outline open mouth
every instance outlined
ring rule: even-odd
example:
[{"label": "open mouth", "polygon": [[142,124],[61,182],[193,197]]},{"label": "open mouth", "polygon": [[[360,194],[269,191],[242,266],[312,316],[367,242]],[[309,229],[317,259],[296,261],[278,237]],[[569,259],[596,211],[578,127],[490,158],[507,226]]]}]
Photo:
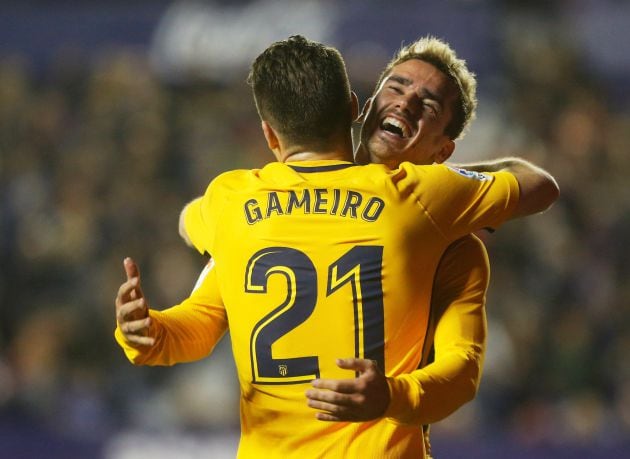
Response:
[{"label": "open mouth", "polygon": [[401,138],[408,138],[410,135],[410,128],[403,122],[396,118],[388,116],[382,120],[380,127],[383,130],[391,133]]}]

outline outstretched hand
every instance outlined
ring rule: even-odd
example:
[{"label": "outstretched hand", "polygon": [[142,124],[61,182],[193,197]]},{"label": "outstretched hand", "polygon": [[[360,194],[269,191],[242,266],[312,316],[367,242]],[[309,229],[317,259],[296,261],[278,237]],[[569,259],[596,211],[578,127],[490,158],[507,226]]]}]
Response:
[{"label": "outstretched hand", "polygon": [[313,389],[306,390],[306,396],[308,400],[308,406],[317,409],[316,418],[323,421],[345,421],[358,422],[374,420],[380,417],[385,413],[390,401],[390,394],[386,377],[379,369],[375,361],[363,359],[350,358],[348,359],[337,359],[337,366],[343,369],[354,370],[360,373],[358,377],[351,379],[317,379],[312,382]]},{"label": "outstretched hand", "polygon": [[149,328],[151,320],[149,316],[149,307],[144,297],[141,287],[139,270],[135,262],[130,258],[125,258],[123,263],[127,279],[120,287],[115,300],[116,310],[116,319],[120,329],[126,340],[135,344],[150,346],[155,343],[155,339],[149,336]]}]

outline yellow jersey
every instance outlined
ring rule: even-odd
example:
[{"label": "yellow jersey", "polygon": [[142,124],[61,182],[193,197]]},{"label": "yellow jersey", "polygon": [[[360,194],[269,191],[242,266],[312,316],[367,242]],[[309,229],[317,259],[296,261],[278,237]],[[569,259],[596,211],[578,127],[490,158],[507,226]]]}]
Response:
[{"label": "yellow jersey", "polygon": [[[312,161],[286,164],[272,163],[259,170],[228,172],[214,180],[203,197],[190,204],[185,211],[185,227],[192,242],[200,252],[211,254],[217,264],[199,289],[175,311],[151,312],[157,325],[153,331],[159,342],[149,350],[125,348],[129,358],[137,363],[170,364],[204,357],[229,327],[241,391],[241,438],[238,457],[421,457],[424,449],[419,405],[422,393],[414,376],[426,351],[432,287],[439,260],[450,243],[476,229],[499,226],[512,212],[518,200],[518,183],[510,173],[476,174],[441,165],[417,166],[405,162],[393,172],[380,165],[359,166],[341,161]],[[391,402],[383,419],[362,423],[328,423],[316,420],[314,411],[308,407],[304,393],[314,378],[346,378],[352,375],[334,365],[339,356],[374,359],[389,378]]]}]

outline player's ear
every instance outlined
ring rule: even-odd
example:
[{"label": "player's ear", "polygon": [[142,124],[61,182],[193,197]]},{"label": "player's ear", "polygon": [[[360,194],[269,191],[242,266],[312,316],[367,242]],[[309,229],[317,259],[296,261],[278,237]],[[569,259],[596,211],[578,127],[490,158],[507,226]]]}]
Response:
[{"label": "player's ear", "polygon": [[263,120],[261,123],[261,126],[269,148],[271,149],[278,162],[284,162],[286,158],[283,157],[282,139],[281,138],[273,127],[268,122]]},{"label": "player's ear", "polygon": [[447,138],[441,148],[436,154],[434,158],[434,162],[438,164],[443,163],[449,159],[453,152],[455,148],[455,143],[451,138]]},{"label": "player's ear", "polygon": [[364,105],[360,115],[359,116],[356,120],[356,122],[361,123],[364,121],[366,116],[370,109],[372,102],[372,98],[368,98],[365,104]]},{"label": "player's ear", "polygon": [[261,126],[268,146],[275,154],[278,149],[279,151],[280,143],[277,134],[273,128],[268,122],[263,120],[261,122]]}]

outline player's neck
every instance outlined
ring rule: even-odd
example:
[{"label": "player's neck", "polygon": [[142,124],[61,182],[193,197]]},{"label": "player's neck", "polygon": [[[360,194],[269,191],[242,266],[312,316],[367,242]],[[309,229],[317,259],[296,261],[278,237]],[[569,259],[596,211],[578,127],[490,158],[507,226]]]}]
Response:
[{"label": "player's neck", "polygon": [[347,161],[352,162],[354,158],[352,149],[351,140],[347,142],[334,143],[326,147],[314,148],[310,148],[302,146],[295,146],[288,148],[281,152],[282,162],[308,161],[323,160],[328,160]]},{"label": "player's neck", "polygon": [[324,152],[320,151],[302,151],[293,153],[285,157],[284,162],[309,161],[324,160],[328,160],[347,161],[352,162],[353,160],[352,156],[346,152],[341,151],[337,150]]}]

